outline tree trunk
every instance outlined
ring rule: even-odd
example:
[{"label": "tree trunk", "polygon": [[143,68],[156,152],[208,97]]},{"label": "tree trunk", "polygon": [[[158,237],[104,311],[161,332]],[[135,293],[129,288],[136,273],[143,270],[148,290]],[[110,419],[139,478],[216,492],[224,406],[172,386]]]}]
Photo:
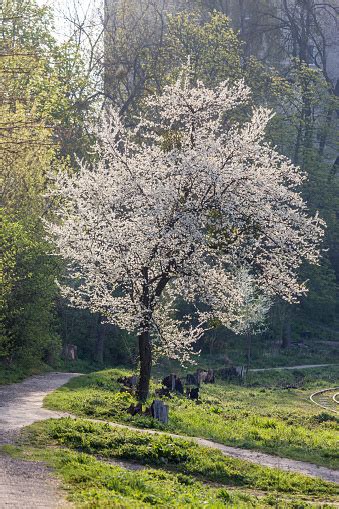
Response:
[{"label": "tree trunk", "polygon": [[67,344],[63,345],[61,356],[64,360],[69,361],[75,361],[78,359],[77,354],[77,346],[72,344]]},{"label": "tree trunk", "polygon": [[141,332],[138,338],[139,344],[140,368],[139,382],[138,387],[137,394],[139,402],[145,402],[148,398],[151,373],[152,361],[152,349],[150,336],[148,330]]}]

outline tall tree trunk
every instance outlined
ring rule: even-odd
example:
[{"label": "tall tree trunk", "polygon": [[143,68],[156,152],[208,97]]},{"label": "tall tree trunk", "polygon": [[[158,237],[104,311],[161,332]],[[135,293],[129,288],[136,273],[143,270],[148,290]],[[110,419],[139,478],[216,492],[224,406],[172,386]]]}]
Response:
[{"label": "tall tree trunk", "polygon": [[138,399],[141,402],[145,402],[148,398],[151,373],[152,361],[152,348],[150,335],[148,330],[144,330],[144,331],[140,333],[138,337],[139,345],[140,367],[139,381],[137,393]]}]

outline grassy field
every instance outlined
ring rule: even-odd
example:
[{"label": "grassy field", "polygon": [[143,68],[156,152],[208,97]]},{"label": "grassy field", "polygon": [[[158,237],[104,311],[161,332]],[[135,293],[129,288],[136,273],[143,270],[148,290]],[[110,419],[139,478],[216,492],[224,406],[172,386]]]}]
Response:
[{"label": "grassy field", "polygon": [[[307,461],[337,469],[339,465],[338,442],[339,420],[336,415],[318,408],[309,401],[309,394],[318,388],[328,387],[339,382],[339,367],[299,371],[252,373],[244,386],[219,382],[213,385],[202,385],[201,400],[198,404],[179,396],[167,401],[170,407],[170,419],[168,425],[164,426],[148,417],[131,417],[126,410],[135,400],[132,394],[122,391],[116,379],[127,371],[116,369],[93,373],[71,380],[69,384],[57,390],[46,398],[45,405],[49,408],[68,411],[78,415],[127,423],[142,427],[158,428],[173,432],[212,439],[221,443],[259,450],[286,457]],[[157,386],[154,380],[152,390]],[[285,388],[293,386],[298,388]]]},{"label": "grassy field", "polygon": [[23,435],[23,443],[34,444],[34,447],[25,445],[20,447],[6,446],[5,451],[15,456],[46,462],[56,470],[69,490],[70,499],[79,508],[106,508],[110,507],[131,509],[138,508],[225,508],[266,508],[273,507],[298,509],[316,507],[334,507],[339,494],[338,486],[317,479],[267,468],[224,456],[218,451],[200,446],[184,439],[175,439],[162,435],[151,435],[78,419],[74,420],[65,418],[37,423],[26,429]]},{"label": "grassy field", "polygon": [[141,471],[132,471],[100,461],[90,455],[64,449],[46,449],[28,448],[22,449],[6,447],[6,451],[15,456],[46,462],[53,467],[62,479],[66,488],[69,492],[69,499],[76,507],[89,509],[106,508],[128,509],[151,508],[207,508],[217,509],[227,507],[248,507],[263,508],[268,506],[259,502],[258,498],[245,493],[230,491],[220,488],[209,487],[187,476],[173,474],[165,471],[148,468]]}]

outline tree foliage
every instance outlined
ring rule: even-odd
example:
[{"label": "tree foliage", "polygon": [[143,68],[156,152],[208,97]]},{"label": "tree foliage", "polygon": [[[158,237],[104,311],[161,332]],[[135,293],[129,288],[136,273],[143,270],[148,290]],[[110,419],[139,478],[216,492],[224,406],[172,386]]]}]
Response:
[{"label": "tree foliage", "polygon": [[[139,335],[140,373],[139,398],[147,399],[153,349],[158,347],[170,357],[187,360],[193,345],[203,332],[205,324],[213,318],[237,332],[245,331],[263,318],[268,306],[265,297],[277,295],[289,301],[306,292],[303,283],[298,283],[298,268],[304,259],[315,264],[319,258],[318,243],[322,236],[322,222],[317,216],[309,217],[300,194],[296,190],[304,180],[298,169],[264,142],[265,130],[272,112],[261,108],[254,110],[249,121],[237,126],[227,123],[228,113],[245,103],[250,95],[249,89],[241,82],[233,86],[224,81],[214,89],[209,89],[200,81],[192,88],[189,68],[174,85],[166,86],[162,94],[147,100],[149,112],[133,129],[126,129],[117,112],[112,112],[98,132],[97,161],[93,166],[83,163],[77,175],[58,173],[53,194],[63,201],[59,211],[61,222],[48,224],[60,253],[69,262],[70,276],[76,283],[64,289],[72,304],[105,314],[110,321]],[[198,324],[196,328],[186,327],[188,316],[180,327],[173,316],[179,296],[194,304],[199,299],[206,307],[202,310],[197,307]],[[163,144],[164,135],[168,138],[168,133],[175,133],[175,142]]]},{"label": "tree foliage", "polygon": [[67,138],[72,144],[72,151],[76,150],[75,133],[78,137],[83,112],[76,108],[73,92],[83,90],[86,80],[80,73],[73,75],[69,66],[79,70],[79,60],[71,48],[58,45],[51,35],[51,15],[49,9],[39,7],[32,0],[5,0],[1,9],[1,51],[0,70],[2,78],[0,88],[0,145],[1,155],[0,166],[3,191],[2,207],[4,255],[2,269],[2,287],[3,297],[2,308],[3,322],[0,358],[7,363],[24,359],[25,365],[43,360],[51,361],[59,346],[55,308],[57,289],[54,279],[60,272],[62,267],[58,260],[49,256],[51,246],[46,242],[41,218],[51,214],[51,204],[46,201],[47,175],[56,165],[64,167],[68,166],[67,157],[70,153]]}]

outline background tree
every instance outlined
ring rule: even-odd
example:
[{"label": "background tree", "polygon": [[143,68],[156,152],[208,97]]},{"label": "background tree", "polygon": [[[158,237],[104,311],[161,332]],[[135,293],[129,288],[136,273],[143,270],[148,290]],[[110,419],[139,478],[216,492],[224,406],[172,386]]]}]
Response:
[{"label": "background tree", "polygon": [[[285,317],[283,327],[276,329],[274,314],[269,322],[269,327],[285,346],[283,331],[291,330],[290,338],[303,337],[303,329],[318,331],[313,334],[319,334],[319,327],[327,327],[327,336],[330,323],[334,334],[336,329],[335,312],[326,316],[317,307],[322,300],[330,310],[338,306],[338,292],[335,281],[338,276],[337,250],[338,226],[337,220],[338,200],[338,179],[329,178],[338,149],[338,138],[337,117],[338,101],[328,76],[329,71],[320,71],[310,64],[303,60],[300,53],[293,57],[276,24],[276,11],[269,10],[264,2],[257,2],[258,13],[267,21],[259,22],[256,16],[252,16],[252,7],[247,2],[244,11],[249,17],[252,28],[258,33],[265,29],[264,22],[276,34],[274,59],[266,55],[260,63],[248,50],[262,58],[245,34],[241,31],[239,36],[245,40],[247,49],[243,53],[240,41],[232,45],[233,62],[239,62],[237,69],[229,65],[229,59],[216,57],[211,42],[215,40],[215,31],[225,42],[235,37],[226,18],[221,13],[198,15],[185,12],[169,18],[168,38],[173,37],[174,52],[184,62],[191,51],[191,62],[202,62],[197,67],[197,75],[204,79],[207,74],[213,87],[221,80],[234,77],[234,70],[244,77],[251,87],[253,104],[263,104],[277,112],[267,131],[267,137],[308,174],[308,180],[304,187],[304,195],[313,210],[320,209],[327,221],[326,245],[330,254],[329,260],[323,259],[322,278],[325,282],[319,286],[319,269],[305,269],[304,277],[310,278],[310,288],[314,284],[314,289],[307,298],[305,308],[293,306],[279,314]],[[323,6],[316,4],[311,14],[322,28],[325,62],[330,60],[328,54],[331,48],[331,43],[323,23]],[[237,27],[239,12],[230,5],[228,10],[220,5],[220,9],[237,17],[230,22]],[[275,61],[276,69],[268,66]],[[309,31],[315,30],[312,23]],[[281,307],[286,307],[281,303],[276,304]],[[266,47],[263,41],[261,48]],[[317,323],[315,327],[314,316]]]},{"label": "background tree", "polygon": [[[79,134],[85,113],[76,106],[77,98],[85,88],[85,78],[80,74],[81,62],[71,46],[58,45],[51,35],[51,12],[46,8],[38,7],[35,2],[28,0],[6,0],[1,6],[1,39],[0,132],[1,136],[0,145],[1,154],[0,165],[3,191],[2,200],[4,255],[2,270],[3,307],[2,312],[3,318],[1,358],[5,363],[24,361],[26,367],[45,361],[53,362],[60,347],[55,304],[58,293],[54,280],[63,268],[59,260],[49,256],[51,246],[46,242],[41,217],[50,215],[51,209],[44,197],[47,187],[47,174],[57,164],[67,167],[69,157],[81,142]],[[73,73],[76,68],[77,72],[76,79]]]}]

